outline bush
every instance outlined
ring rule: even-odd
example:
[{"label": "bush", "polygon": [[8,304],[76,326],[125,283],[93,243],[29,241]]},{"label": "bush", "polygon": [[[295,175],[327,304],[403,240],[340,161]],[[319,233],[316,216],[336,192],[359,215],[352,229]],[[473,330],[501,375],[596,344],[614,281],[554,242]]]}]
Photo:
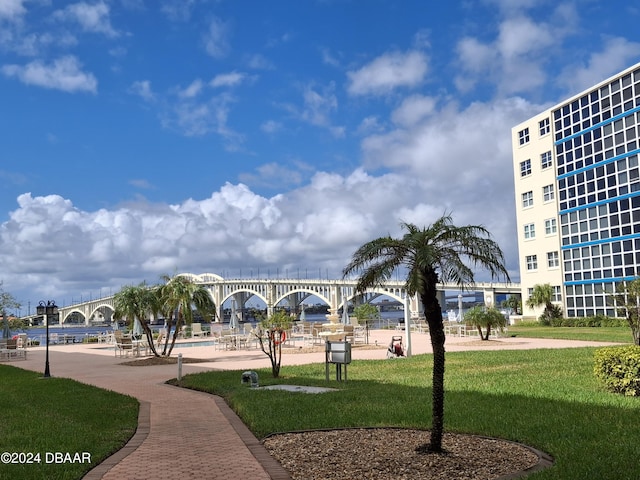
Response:
[{"label": "bush", "polygon": [[626,346],[624,347],[609,347],[596,350],[595,357],[594,373],[596,377],[603,381],[607,389],[615,393],[621,393],[627,396],[640,396],[640,346]]},{"label": "bush", "polygon": [[622,318],[609,317],[604,315],[596,315],[588,317],[550,318],[541,317],[539,321],[540,324],[545,326],[560,327],[626,327],[627,323],[626,319]]}]

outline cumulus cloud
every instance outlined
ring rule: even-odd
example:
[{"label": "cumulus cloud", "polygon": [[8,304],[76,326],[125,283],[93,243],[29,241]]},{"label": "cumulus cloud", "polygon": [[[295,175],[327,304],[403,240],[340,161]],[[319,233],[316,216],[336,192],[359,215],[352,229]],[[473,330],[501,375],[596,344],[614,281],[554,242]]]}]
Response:
[{"label": "cumulus cloud", "polygon": [[454,79],[458,89],[464,92],[471,90],[479,84],[490,83],[500,97],[529,92],[542,87],[548,80],[545,68],[553,54],[566,37],[572,33],[578,15],[573,6],[566,4],[558,5],[548,16],[548,21],[537,20],[527,15],[527,4],[519,9],[511,9],[511,1],[497,1],[501,8],[505,13],[505,17],[498,24],[495,38],[483,41],[476,37],[466,36],[459,40],[456,47],[457,59],[461,73]]},{"label": "cumulus cloud", "polygon": [[15,20],[19,18],[26,13],[26,9],[23,4],[24,4],[26,0],[3,0],[0,4],[0,18],[4,18],[10,20]]},{"label": "cumulus cloud", "polygon": [[623,69],[629,65],[640,56],[640,43],[636,42],[632,42],[620,37],[604,38],[603,50],[592,53],[584,63],[573,63],[562,72],[559,82],[568,92],[574,94],[583,90],[597,83]]},{"label": "cumulus cloud", "polygon": [[110,20],[110,7],[102,1],[92,4],[81,2],[69,5],[63,9],[54,12],[52,17],[64,21],[78,23],[84,32],[100,33],[110,37],[115,37],[119,35],[117,31],[112,27]]},{"label": "cumulus cloud", "polygon": [[[397,175],[372,176],[359,169],[348,176],[319,172],[306,186],[269,198],[256,194],[245,185],[228,183],[204,200],[189,199],[174,205],[140,202],[108,210],[83,211],[74,206],[70,200],[57,195],[33,196],[27,193],[18,197],[18,207],[0,227],[0,268],[11,281],[12,291],[28,285],[39,294],[54,298],[62,292],[81,292],[91,288],[118,287],[144,280],[155,282],[160,275],[186,271],[195,272],[233,270],[253,268],[289,270],[308,268],[326,270],[337,277],[357,246],[376,236],[399,233],[399,216],[403,215],[422,224],[433,218],[420,218],[420,210],[415,207],[416,199],[426,199],[420,183]],[[443,209],[440,200],[434,197],[433,213]],[[278,173],[277,165],[266,167]]]},{"label": "cumulus cloud", "polygon": [[[513,271],[517,271],[517,245],[514,227],[515,209],[511,147],[511,127],[543,110],[544,105],[535,105],[516,97],[491,103],[475,103],[461,110],[455,103],[445,103],[436,111],[427,101],[429,115],[409,116],[410,120],[396,123],[393,129],[365,137],[362,142],[365,164],[368,169],[384,169],[402,173],[403,177],[410,178],[421,184],[421,194],[411,203],[405,204],[405,212],[418,211],[440,212],[451,211],[457,224],[482,223],[490,229],[508,252],[507,258]],[[405,118],[406,105],[402,104],[393,114],[393,118]]]},{"label": "cumulus cloud", "polygon": [[33,85],[46,88],[60,90],[72,93],[81,91],[96,93],[98,83],[95,77],[90,73],[83,72],[81,63],[73,56],[65,56],[56,60],[51,64],[46,64],[40,60],[36,60],[23,66],[14,64],[2,66],[1,70],[4,75],[10,77],[15,77],[27,85]]},{"label": "cumulus cloud", "polygon": [[386,94],[400,87],[415,87],[421,84],[428,70],[427,56],[422,51],[410,51],[405,53],[401,52],[393,52],[384,54],[357,70],[348,72],[347,75],[349,80],[347,88],[348,92],[353,95],[373,95]]}]

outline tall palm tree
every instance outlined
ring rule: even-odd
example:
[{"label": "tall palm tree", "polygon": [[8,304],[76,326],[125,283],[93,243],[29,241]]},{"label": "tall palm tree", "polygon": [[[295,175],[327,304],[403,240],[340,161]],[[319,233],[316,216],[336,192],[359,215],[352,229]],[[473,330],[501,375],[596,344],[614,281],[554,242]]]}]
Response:
[{"label": "tall palm tree", "polygon": [[159,356],[155,348],[152,331],[146,319],[149,314],[155,310],[154,305],[156,301],[154,290],[150,288],[144,282],[136,286],[126,286],[114,295],[114,303],[115,311],[113,316],[115,320],[122,318],[126,318],[128,323],[132,325],[136,318],[139,320],[145,334],[150,349],[155,356]]},{"label": "tall palm tree", "polygon": [[[167,321],[167,339],[164,346],[163,355],[170,355],[175,343],[182,324],[191,325],[193,318],[193,307],[203,317],[215,314],[216,307],[211,296],[205,286],[196,284],[187,277],[178,275],[179,276],[170,277],[165,275],[162,278],[165,284],[158,287],[157,292],[158,297]],[[175,327],[172,338],[171,344],[168,348],[168,343],[169,334],[175,322]]]},{"label": "tall palm tree", "polygon": [[437,296],[437,283],[442,282],[454,282],[464,289],[474,284],[474,272],[467,263],[487,269],[493,278],[503,275],[509,281],[508,273],[504,265],[504,255],[485,227],[472,225],[460,227],[453,226],[451,216],[444,215],[428,227],[421,229],[410,223],[400,224],[408,232],[401,238],[381,237],[363,245],[354,253],[351,261],[343,271],[344,277],[356,271],[361,272],[356,288],[362,294],[369,288],[381,285],[392,277],[393,271],[403,266],[407,269],[406,290],[409,296],[417,295],[422,303],[430,334],[433,351],[432,406],[432,425],[430,443],[416,448],[421,452],[442,452],[442,442],[444,418],[445,335],[441,308]]}]

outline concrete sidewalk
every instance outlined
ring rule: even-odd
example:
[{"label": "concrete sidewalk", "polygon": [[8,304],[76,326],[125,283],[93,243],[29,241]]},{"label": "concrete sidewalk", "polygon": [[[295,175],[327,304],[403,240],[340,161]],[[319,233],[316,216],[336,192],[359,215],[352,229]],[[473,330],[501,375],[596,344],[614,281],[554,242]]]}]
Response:
[{"label": "concrete sidewalk", "polygon": [[[107,348],[103,345],[76,345],[51,346],[49,350],[51,375],[69,378],[136,397],[141,404],[138,430],[127,446],[93,469],[85,478],[90,480],[180,478],[207,479],[290,479],[289,475],[270,455],[220,397],[166,385],[166,381],[177,376],[177,365],[134,367],[121,365],[126,359],[114,356],[113,348]],[[202,363],[189,363],[182,366],[182,374],[211,370],[244,370],[270,367],[269,359],[260,350],[222,351],[216,350],[204,340],[201,346],[175,348],[173,354],[182,353],[184,357],[202,359]],[[587,346],[612,345],[605,343],[515,338],[501,338],[488,342],[481,342],[474,338],[448,336],[446,346],[447,351],[502,349],[561,348]],[[402,335],[406,339],[404,332],[377,330],[370,333],[370,348],[354,348],[352,355],[354,359],[384,359],[392,335]],[[300,345],[287,350],[282,359],[283,368],[293,364],[324,363],[324,352],[296,353],[305,351]],[[44,370],[45,348],[29,348],[27,360],[10,363],[15,366],[36,371]],[[411,333],[412,354],[431,353],[429,334]]]}]

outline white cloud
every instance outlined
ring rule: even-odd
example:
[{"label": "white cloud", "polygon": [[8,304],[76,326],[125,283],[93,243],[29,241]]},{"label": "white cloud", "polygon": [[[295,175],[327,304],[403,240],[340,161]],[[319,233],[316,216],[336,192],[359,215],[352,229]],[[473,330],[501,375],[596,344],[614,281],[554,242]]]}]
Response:
[{"label": "white cloud", "polygon": [[8,19],[12,21],[16,20],[20,18],[26,13],[26,9],[23,4],[27,1],[25,0],[4,0],[0,2],[0,18]]},{"label": "white cloud", "polygon": [[338,107],[338,101],[335,92],[335,85],[332,83],[327,86],[321,87],[309,84],[304,87],[303,92],[303,107],[298,111],[298,115],[301,120],[312,125],[328,129],[335,137],[342,137],[345,133],[344,127],[340,126],[336,126],[332,124],[331,116],[334,114]]},{"label": "white cloud", "polygon": [[9,77],[16,77],[25,84],[71,92],[84,91],[94,93],[97,91],[97,81],[93,74],[81,71],[82,66],[75,56],[64,56],[54,61],[53,64],[47,65],[40,60],[36,60],[23,66],[17,65],[4,65],[1,70],[3,74]]},{"label": "white cloud", "polygon": [[210,86],[215,88],[220,87],[228,87],[235,86],[241,83],[245,79],[246,75],[242,73],[236,72],[235,71],[229,73],[216,75],[209,83]]},{"label": "white cloud", "polygon": [[214,17],[209,24],[209,29],[203,37],[206,52],[214,58],[222,58],[226,56],[230,48],[228,36],[229,37],[230,30],[228,24],[219,19]]},{"label": "white cloud", "polygon": [[65,21],[77,22],[85,32],[100,33],[110,37],[115,37],[119,35],[117,31],[113,29],[109,18],[110,12],[110,7],[102,1],[90,4],[85,2],[81,2],[69,5],[63,9],[55,12],[52,17]]},{"label": "white cloud", "polygon": [[640,57],[640,43],[636,42],[632,42],[620,37],[605,38],[603,48],[600,52],[593,52],[585,62],[579,63],[572,63],[564,69],[560,77],[559,82],[570,94],[575,94],[591,86],[600,82],[628,66]]},{"label": "white cloud", "polygon": [[374,95],[387,94],[399,87],[417,87],[423,82],[428,70],[427,56],[422,51],[410,51],[406,53],[398,52],[387,53],[377,58],[370,63],[355,71],[348,72],[349,83],[347,89],[351,95]]},{"label": "white cloud", "polygon": [[529,5],[521,4],[522,8],[511,8],[517,2],[501,1],[497,2],[506,16],[498,25],[495,39],[485,41],[469,36],[462,37],[457,43],[456,50],[460,73],[453,80],[460,91],[467,92],[479,84],[488,84],[495,89],[499,96],[507,96],[536,90],[544,86],[548,79],[545,69],[555,52],[559,51],[564,39],[573,32],[578,13],[571,4],[560,4],[548,14],[549,21],[537,21],[525,14]]},{"label": "white cloud", "polygon": [[424,118],[434,113],[436,105],[436,101],[434,98],[416,94],[405,98],[402,103],[392,114],[392,118],[395,123],[405,126],[410,126],[415,124]]},{"label": "white cloud", "polygon": [[[509,265],[513,270],[517,270],[517,246],[514,227],[515,215],[515,201],[513,197],[513,176],[510,133],[511,127],[543,110],[546,106],[534,105],[517,98],[513,98],[493,103],[475,103],[461,110],[453,103],[445,104],[438,110],[416,122],[399,123],[395,129],[363,139],[362,145],[365,161],[365,167],[373,169],[382,168],[397,172],[404,177],[419,183],[421,193],[403,206],[403,212],[411,212],[421,205],[419,211],[440,212],[451,211],[456,224],[484,224],[497,238],[506,251]],[[403,213],[405,217],[413,216]]]},{"label": "white cloud", "polygon": [[155,96],[151,88],[151,83],[147,80],[143,81],[137,81],[132,84],[129,88],[129,92],[139,96],[143,98],[144,100],[149,101],[155,101]]},{"label": "white cloud", "polygon": [[203,89],[204,83],[199,79],[195,79],[190,85],[185,88],[178,91],[178,96],[181,98],[193,98],[199,95]]}]

